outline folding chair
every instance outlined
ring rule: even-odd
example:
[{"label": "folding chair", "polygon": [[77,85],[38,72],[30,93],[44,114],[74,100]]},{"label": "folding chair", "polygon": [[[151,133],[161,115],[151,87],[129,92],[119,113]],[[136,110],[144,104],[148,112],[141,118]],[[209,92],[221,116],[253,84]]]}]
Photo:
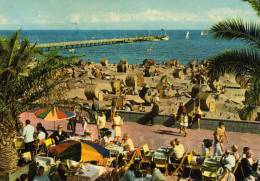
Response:
[{"label": "folding chair", "polygon": [[187,158],[188,158],[188,154],[189,153],[185,152],[179,164],[177,163],[178,164],[175,163],[172,165],[176,166],[175,170],[173,171],[173,175],[177,175],[182,174],[182,173],[184,169],[184,163]]},{"label": "folding chair", "polygon": [[44,150],[45,151],[47,156],[48,156],[48,149],[52,146],[53,146],[55,142],[54,141],[52,138],[47,138],[44,142],[43,146]]},{"label": "folding chair", "polygon": [[168,160],[166,159],[158,158],[154,158],[153,160],[157,168],[164,169],[165,169],[165,176],[169,175],[168,174]]},{"label": "folding chair", "polygon": [[28,152],[24,152],[22,155],[22,156],[26,162],[28,162],[32,160],[31,152],[29,150]]}]

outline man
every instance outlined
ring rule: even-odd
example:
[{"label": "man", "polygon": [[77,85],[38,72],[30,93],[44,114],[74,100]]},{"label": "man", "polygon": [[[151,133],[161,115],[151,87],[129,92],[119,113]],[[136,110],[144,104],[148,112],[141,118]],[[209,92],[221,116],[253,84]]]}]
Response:
[{"label": "man", "polygon": [[125,151],[132,152],[135,150],[133,142],[131,138],[130,138],[128,133],[125,133],[122,140],[122,146],[123,146]]},{"label": "man", "polygon": [[64,131],[63,132],[63,128],[62,125],[58,125],[57,128],[57,129],[50,137],[54,139],[56,145],[62,142],[63,141],[65,141],[68,137],[69,139],[69,135]]},{"label": "man", "polygon": [[158,102],[154,102],[151,112],[149,114],[149,118],[151,125],[154,125],[154,119],[157,115],[158,117],[159,111],[159,107]]},{"label": "man", "polygon": [[33,181],[50,181],[49,177],[46,175],[44,175],[44,167],[40,166],[37,171],[37,173],[35,177],[34,176]]},{"label": "man", "polygon": [[229,178],[232,174],[233,168],[235,167],[236,161],[234,156],[233,156],[231,151],[230,150],[226,150],[224,155],[222,156],[221,161],[222,166],[223,164],[224,172],[220,180],[223,178],[225,178],[228,174],[229,176]]},{"label": "man", "polygon": [[227,137],[225,127],[223,122],[219,122],[219,126],[217,128],[214,132],[214,141],[215,151],[215,155],[218,155],[222,153],[224,149],[224,144],[223,146],[224,139],[225,137],[227,141],[228,140]]},{"label": "man", "polygon": [[106,116],[104,111],[102,111],[101,116],[98,116],[97,121],[98,130],[103,129],[101,128],[105,128],[106,124]]},{"label": "man", "polygon": [[150,166],[151,168],[152,177],[152,181],[166,181],[166,179],[158,168],[156,168],[156,165],[153,161]]},{"label": "man", "polygon": [[256,177],[256,172],[254,171],[253,166],[251,163],[252,157],[251,152],[246,152],[245,154],[246,158],[243,158],[241,161],[241,165],[243,173],[244,176],[247,181],[254,181],[256,180],[255,175]]},{"label": "man", "polygon": [[26,125],[23,129],[23,131],[22,136],[24,137],[25,149],[26,151],[30,151],[33,157],[34,145],[34,128],[31,124],[30,126],[30,120],[26,120]]},{"label": "man", "polygon": [[115,132],[115,138],[117,138],[117,139],[121,137],[121,126],[123,125],[123,121],[118,112],[116,112],[114,117],[113,118],[113,125],[115,129],[114,128]]}]

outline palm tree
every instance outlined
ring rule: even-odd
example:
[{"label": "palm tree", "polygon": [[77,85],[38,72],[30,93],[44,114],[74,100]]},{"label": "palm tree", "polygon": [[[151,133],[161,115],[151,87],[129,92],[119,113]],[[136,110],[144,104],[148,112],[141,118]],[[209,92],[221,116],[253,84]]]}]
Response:
[{"label": "palm tree", "polygon": [[[65,58],[58,55],[56,53],[44,54],[40,51],[26,39],[20,41],[19,37],[20,31],[16,31],[10,39],[2,37],[0,39],[0,161],[0,171],[5,170],[5,171],[15,169],[17,164],[16,151],[13,145],[13,140],[19,127],[18,126],[17,116],[22,112],[40,103],[42,98],[48,98],[63,81],[66,75],[62,69],[75,63],[77,60],[73,58]],[[58,71],[63,73],[57,74]]]},{"label": "palm tree", "polygon": [[[215,38],[232,40],[232,39],[236,39],[241,40],[247,43],[246,48],[241,49],[237,50],[233,50],[225,51],[221,53],[210,59],[209,75],[212,80],[217,79],[226,72],[231,73],[237,76],[242,76],[249,80],[250,86],[245,95],[244,108],[240,111],[240,116],[242,119],[251,118],[253,113],[255,114],[256,109],[260,106],[260,56],[259,52],[260,44],[260,25],[255,22],[247,22],[240,19],[232,19],[220,22],[214,25],[211,29],[212,34]],[[260,16],[260,0],[242,0],[249,3],[253,8],[256,12],[257,16]]]},{"label": "palm tree", "polygon": [[[249,80],[250,86],[245,95],[244,108],[240,111],[240,116],[242,119],[251,118],[253,114],[255,114],[260,105],[260,56],[259,52],[260,48],[260,25],[254,22],[247,22],[240,19],[232,19],[220,22],[214,25],[211,29],[212,34],[215,38],[232,40],[236,39],[244,41],[247,45],[246,48],[234,50],[225,51],[217,55],[211,59],[209,69],[209,75],[212,80],[217,79],[225,73],[231,73],[237,76],[241,76],[245,77]],[[242,0],[249,3],[253,8],[256,12],[259,17],[260,15],[260,0]]]}]

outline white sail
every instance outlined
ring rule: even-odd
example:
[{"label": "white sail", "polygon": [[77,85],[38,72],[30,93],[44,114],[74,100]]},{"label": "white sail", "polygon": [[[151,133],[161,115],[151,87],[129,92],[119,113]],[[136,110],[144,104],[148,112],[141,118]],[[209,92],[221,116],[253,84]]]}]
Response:
[{"label": "white sail", "polygon": [[189,30],[186,34],[185,39],[189,39]]}]

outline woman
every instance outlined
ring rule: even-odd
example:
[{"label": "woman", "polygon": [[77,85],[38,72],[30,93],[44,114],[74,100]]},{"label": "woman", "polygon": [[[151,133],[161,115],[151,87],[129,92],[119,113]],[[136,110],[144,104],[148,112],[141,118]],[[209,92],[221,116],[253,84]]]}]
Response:
[{"label": "woman", "polygon": [[121,126],[123,125],[123,121],[119,115],[118,112],[116,112],[114,117],[113,118],[113,125],[115,129],[115,136],[117,139],[121,137]]},{"label": "woman", "polygon": [[183,130],[184,133],[184,137],[188,136],[187,135],[186,129],[188,126],[188,117],[186,113],[187,112],[183,112],[180,116],[180,129],[179,131],[180,135]]}]

